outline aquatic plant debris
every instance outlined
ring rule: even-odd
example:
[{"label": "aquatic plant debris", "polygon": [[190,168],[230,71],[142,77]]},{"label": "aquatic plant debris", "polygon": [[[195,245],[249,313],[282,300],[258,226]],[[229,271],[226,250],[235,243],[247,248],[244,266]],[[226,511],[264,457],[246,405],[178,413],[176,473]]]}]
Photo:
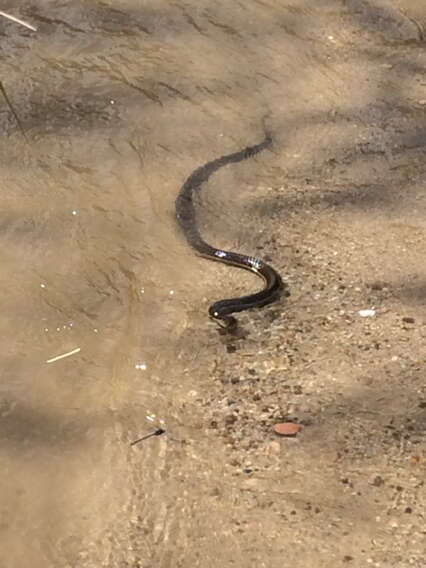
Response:
[{"label": "aquatic plant debris", "polygon": [[8,106],[17,123],[20,130],[25,140],[26,138],[25,132],[23,128],[19,118],[7,94],[4,86],[2,82],[0,80],[0,91],[1,91]]},{"label": "aquatic plant debris", "polygon": [[79,352],[80,352],[81,348],[77,348],[73,350],[64,354],[62,354],[47,360],[46,363],[51,363],[56,361],[70,356]]},{"label": "aquatic plant debris", "polygon": [[33,31],[37,31],[37,28],[36,28],[30,24],[18,18],[3,11],[0,11],[0,15],[8,19],[25,27]]}]

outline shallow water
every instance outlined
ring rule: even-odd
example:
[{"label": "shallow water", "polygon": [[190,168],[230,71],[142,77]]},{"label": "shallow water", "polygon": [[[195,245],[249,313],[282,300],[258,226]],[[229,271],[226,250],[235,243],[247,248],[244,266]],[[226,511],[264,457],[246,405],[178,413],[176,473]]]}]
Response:
[{"label": "shallow water", "polygon": [[[28,3],[5,2],[3,8],[38,27],[37,33],[0,19],[1,64],[0,77],[25,132],[25,139],[4,99],[0,100],[2,188],[0,199],[2,375],[0,390],[1,444],[0,563],[8,567],[159,566],[191,566],[213,566],[219,536],[212,535],[202,561],[198,556],[201,544],[190,551],[193,514],[202,502],[207,507],[223,470],[211,441],[203,440],[201,419],[190,399],[201,386],[184,371],[198,357],[200,366],[210,365],[209,346],[218,340],[205,318],[208,302],[259,284],[226,269],[197,259],[187,246],[174,220],[174,200],[184,179],[201,163],[262,140],[262,118],[267,115],[277,146],[253,160],[221,170],[207,186],[201,200],[200,225],[211,244],[236,247],[252,254],[269,216],[275,213],[257,202],[257,189],[282,183],[288,167],[294,175],[314,158],[319,162],[327,157],[329,141],[338,138],[343,152],[352,135],[345,125],[344,113],[360,109],[379,92],[380,85],[364,86],[351,95],[353,77],[335,47],[361,26],[356,14],[374,24],[374,13],[388,36],[383,41],[418,41],[417,24],[397,13],[357,11],[356,1],[345,11],[339,2],[285,2],[271,0],[240,2],[125,0],[113,2],[64,0]],[[168,433],[131,448],[128,443],[162,424]],[[193,346],[181,342],[184,332],[195,325],[201,330]],[[368,80],[368,66],[357,68],[355,81]],[[81,352],[51,363],[45,361],[78,348]],[[366,46],[378,29],[365,27]],[[196,521],[202,527],[210,526],[207,512]],[[342,119],[332,114],[337,105]],[[346,58],[352,56],[346,43]]]}]

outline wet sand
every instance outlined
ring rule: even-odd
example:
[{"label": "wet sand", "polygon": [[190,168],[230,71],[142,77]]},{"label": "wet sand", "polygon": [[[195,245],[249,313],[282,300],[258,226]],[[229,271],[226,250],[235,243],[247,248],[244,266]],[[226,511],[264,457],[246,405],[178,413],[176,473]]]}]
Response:
[{"label": "wet sand", "polygon": [[[10,568],[254,566],[414,568],[424,566],[425,436],[426,199],[425,195],[426,89],[426,8],[421,0],[400,3],[395,0],[251,1],[61,1],[3,3],[2,8],[37,27],[36,33],[0,17],[0,78],[26,136],[0,93],[2,188],[1,218],[2,384],[0,391],[0,565]],[[267,115],[274,146],[253,159],[219,170],[205,186],[198,202],[200,228],[208,243],[268,259],[288,283],[292,296],[268,308],[239,315],[241,334],[223,337],[206,317],[210,302],[259,289],[260,282],[245,272],[198,258],[188,247],[174,217],[174,200],[187,175],[205,162],[263,140],[263,116]],[[275,437],[272,425],[289,419],[304,427],[295,440]],[[167,432],[132,447],[129,443],[160,426]],[[79,348],[79,352],[49,364],[47,360]],[[362,318],[359,311],[374,310],[374,316]]]}]

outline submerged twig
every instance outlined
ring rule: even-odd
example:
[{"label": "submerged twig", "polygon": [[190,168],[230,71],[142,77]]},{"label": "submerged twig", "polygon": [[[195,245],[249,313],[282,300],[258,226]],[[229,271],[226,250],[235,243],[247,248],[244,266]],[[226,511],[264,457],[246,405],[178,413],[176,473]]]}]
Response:
[{"label": "submerged twig", "polygon": [[82,348],[77,348],[73,350],[64,354],[57,356],[47,360],[46,363],[51,363],[64,358],[72,355],[78,353],[81,349]]},{"label": "submerged twig", "polygon": [[0,15],[25,27],[33,31],[37,31],[37,28],[18,18],[7,13],[3,11],[0,11]]},{"label": "submerged twig", "polygon": [[130,443],[131,447],[132,446],[153,436],[157,436],[161,435],[166,432],[165,431],[163,428],[159,428],[152,432]]},{"label": "submerged twig", "polygon": [[24,129],[23,128],[19,118],[7,94],[3,84],[1,80],[0,81],[0,90],[2,93],[10,110],[14,117],[23,136],[23,137],[27,140]]}]

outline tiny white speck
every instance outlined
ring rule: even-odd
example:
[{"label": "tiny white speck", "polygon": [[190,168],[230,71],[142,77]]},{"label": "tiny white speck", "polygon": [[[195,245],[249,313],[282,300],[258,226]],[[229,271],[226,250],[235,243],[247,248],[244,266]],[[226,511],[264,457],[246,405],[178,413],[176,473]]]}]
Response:
[{"label": "tiny white speck", "polygon": [[71,327],[73,327],[74,323],[72,322],[70,322],[69,325]]},{"label": "tiny white speck", "polygon": [[110,104],[112,105],[116,103],[115,102],[114,100],[110,100]]},{"label": "tiny white speck", "polygon": [[55,329],[59,332],[60,330],[59,326],[58,328]]},{"label": "tiny white speck", "polygon": [[44,331],[47,332],[50,330],[48,328],[44,328]]},{"label": "tiny white speck", "polygon": [[147,367],[146,364],[142,363],[143,364],[136,364],[135,367],[136,369],[141,370],[146,370]]},{"label": "tiny white speck", "polygon": [[170,290],[169,294],[172,295],[174,295],[174,290]]},{"label": "tiny white speck", "polygon": [[40,287],[42,288],[46,288],[46,285],[42,283],[41,285],[40,283]]},{"label": "tiny white speck", "polygon": [[142,294],[146,292],[145,291],[144,287],[141,287],[140,291]]},{"label": "tiny white speck", "polygon": [[152,415],[148,415],[146,416],[147,420],[152,421],[150,422],[154,422],[155,418],[155,414],[150,414]]},{"label": "tiny white speck", "polygon": [[329,40],[333,40],[335,38],[331,35],[329,35],[328,38]]},{"label": "tiny white speck", "polygon": [[94,333],[98,333],[98,329],[96,328],[92,331],[94,331]]},{"label": "tiny white speck", "polygon": [[76,216],[77,215],[77,211],[75,210],[73,210],[72,213],[72,215]]}]

